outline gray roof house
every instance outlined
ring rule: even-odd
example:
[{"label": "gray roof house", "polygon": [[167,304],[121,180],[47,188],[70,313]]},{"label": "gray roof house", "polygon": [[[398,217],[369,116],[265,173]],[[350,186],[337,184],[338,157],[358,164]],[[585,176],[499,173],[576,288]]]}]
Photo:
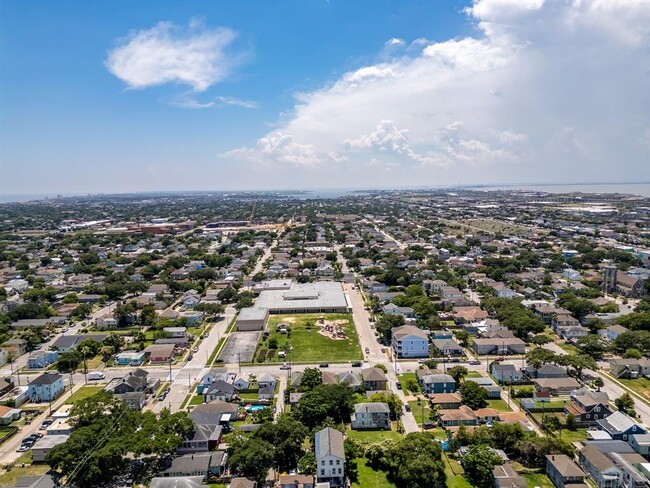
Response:
[{"label": "gray roof house", "polygon": [[359,430],[367,429],[371,430],[390,429],[390,409],[386,403],[376,402],[378,403],[359,403],[355,405],[355,410],[351,417],[351,423],[352,429]]},{"label": "gray roof house", "polygon": [[345,455],[343,441],[344,441],[343,434],[339,431],[328,427],[320,431],[315,434],[314,450],[317,464],[316,468],[317,482],[329,482],[331,487],[342,487],[345,483]]}]

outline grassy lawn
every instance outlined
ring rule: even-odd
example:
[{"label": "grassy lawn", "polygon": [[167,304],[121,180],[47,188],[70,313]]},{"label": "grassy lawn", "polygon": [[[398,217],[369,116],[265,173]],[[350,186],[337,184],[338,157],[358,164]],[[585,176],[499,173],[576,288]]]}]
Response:
[{"label": "grassy lawn", "polygon": [[[343,362],[363,359],[356,332],[351,315],[347,314],[324,314],[325,322],[338,321],[346,335],[346,339],[335,340],[318,332],[322,329],[317,322],[322,314],[301,314],[299,315],[282,315],[272,316],[269,321],[270,334],[268,340],[259,343],[256,353],[256,362],[281,362],[285,360],[278,356],[277,352],[286,348],[291,348],[291,361],[299,363],[312,363],[324,361],[333,362]],[[276,326],[281,323],[289,324],[292,334],[281,334],[276,331]],[[276,339],[278,347],[275,351],[268,348],[268,342],[272,339]]]},{"label": "grassy lawn", "polygon": [[69,397],[66,401],[65,404],[74,404],[91,396],[99,392],[103,389],[101,386],[83,386]]},{"label": "grassy lawn", "polygon": [[[415,382],[416,385],[417,383],[417,378],[416,373],[402,373],[404,374],[398,376],[398,380],[400,383],[404,392],[409,391],[407,387],[407,384],[411,382],[411,380]],[[415,394],[420,393],[420,388],[418,384],[418,388],[417,391],[411,392]]]},{"label": "grassy lawn", "polygon": [[351,484],[352,488],[395,488],[396,485],[389,481],[386,476],[386,473],[382,471],[376,471],[366,465],[367,461],[365,458],[359,458],[353,461],[357,463],[358,469],[358,482]]},{"label": "grassy lawn", "polygon": [[571,442],[579,442],[587,439],[588,437],[586,428],[581,428],[572,431],[567,429],[563,429],[560,435],[560,432],[555,432],[556,436],[566,441]]},{"label": "grassy lawn", "polygon": [[189,405],[199,405],[203,403],[203,396],[201,395],[193,395],[190,400],[189,403]]},{"label": "grassy lawn", "polygon": [[619,379],[619,381],[628,388],[639,394],[645,398],[650,400],[650,380],[643,378],[639,378],[637,379]]},{"label": "grassy lawn", "polygon": [[557,342],[556,344],[561,348],[568,354],[577,354],[581,353],[580,349],[578,348],[574,345],[561,342]]},{"label": "grassy lawn", "polygon": [[11,469],[11,470],[4,474],[0,475],[0,486],[11,486],[15,485],[18,478],[25,476],[39,476],[44,474],[50,469],[48,465],[31,465],[24,467],[15,467]]},{"label": "grassy lawn", "polygon": [[414,400],[414,401],[407,402],[411,408],[416,421],[420,425],[426,422],[430,422],[429,416],[431,411],[428,401],[421,401],[420,405],[418,405],[418,401]]},{"label": "grassy lawn", "polygon": [[473,488],[473,485],[467,480],[463,476],[464,471],[460,465],[456,460],[452,459],[446,455],[443,455],[443,460],[447,477],[447,488]]},{"label": "grassy lawn", "polygon": [[507,402],[501,399],[490,399],[488,400],[487,401],[488,405],[487,406],[500,412],[508,412],[512,409],[508,406]]},{"label": "grassy lawn", "polygon": [[526,479],[527,485],[533,487],[537,486],[541,488],[554,488],[554,486],[546,474],[542,473],[535,474],[521,474]]},{"label": "grassy lawn", "polygon": [[563,401],[553,401],[551,402],[536,402],[535,404],[535,408],[542,409],[562,409],[566,406],[567,402]]},{"label": "grassy lawn", "polygon": [[363,444],[372,444],[386,440],[389,440],[397,442],[402,438],[401,434],[394,431],[383,430],[381,431],[368,431],[348,430],[348,436],[350,439],[355,440]]},{"label": "grassy lawn", "polygon": [[259,394],[257,393],[240,393],[239,395],[242,400],[250,402],[251,401],[255,401],[259,400]]},{"label": "grassy lawn", "polygon": [[480,373],[476,371],[469,371],[466,377],[467,378],[480,378],[484,376]]},{"label": "grassy lawn", "polygon": [[102,355],[98,355],[98,356],[92,358],[88,358],[86,361],[86,366],[88,371],[91,371],[96,369],[100,367],[103,363],[101,356]]}]

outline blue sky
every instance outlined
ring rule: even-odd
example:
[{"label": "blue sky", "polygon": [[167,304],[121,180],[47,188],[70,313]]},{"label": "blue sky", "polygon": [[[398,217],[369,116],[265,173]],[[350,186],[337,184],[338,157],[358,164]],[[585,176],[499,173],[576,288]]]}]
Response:
[{"label": "blue sky", "polygon": [[605,10],[595,2],[526,0],[426,1],[301,1],[271,2],[98,2],[76,1],[38,2],[4,1],[0,5],[0,194],[327,187],[380,187],[472,183],[586,181],[628,181],[650,176],[648,105],[648,5],[634,0],[624,0]]}]

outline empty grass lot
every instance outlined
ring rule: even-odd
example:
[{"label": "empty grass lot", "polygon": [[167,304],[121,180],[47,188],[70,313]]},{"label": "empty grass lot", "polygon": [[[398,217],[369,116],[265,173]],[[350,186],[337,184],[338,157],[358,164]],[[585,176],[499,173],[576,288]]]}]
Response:
[{"label": "empty grass lot", "polygon": [[411,391],[411,393],[416,394],[420,393],[421,390],[418,384],[417,379],[416,373],[404,373],[398,376],[398,380],[402,387],[402,389],[405,393],[411,390],[408,390],[408,383],[413,383],[413,385],[417,385],[417,391]]},{"label": "empty grass lot", "polygon": [[101,391],[104,388],[100,386],[83,386],[68,398],[65,403],[68,404],[74,404],[87,398]]},{"label": "empty grass lot", "polygon": [[488,405],[486,407],[494,409],[500,412],[508,412],[512,409],[508,406],[507,402],[501,399],[489,399],[491,400],[487,400]]},{"label": "empty grass lot", "polygon": [[42,464],[32,465],[22,467],[14,467],[9,471],[1,475],[0,476],[0,486],[14,486],[18,478],[25,476],[39,476],[44,474],[50,469],[48,465]]},{"label": "empty grass lot", "polygon": [[540,473],[535,474],[525,474],[521,475],[526,479],[527,486],[545,488],[554,488],[554,486],[546,474]]},{"label": "empty grass lot", "polygon": [[374,430],[370,431],[348,430],[348,437],[349,439],[357,441],[362,444],[372,444],[386,440],[390,440],[396,442],[402,439],[402,435],[392,430],[380,430],[382,431]]},{"label": "empty grass lot", "polygon": [[358,471],[358,480],[356,483],[352,483],[352,488],[395,488],[396,485],[388,480],[385,471],[376,471],[367,465],[367,460],[364,458],[358,458],[353,461],[357,463]]},{"label": "empty grass lot", "polygon": [[[291,347],[289,358],[295,363],[344,362],[363,359],[355,327],[350,314],[324,314],[325,321],[345,321],[341,324],[347,338],[342,340],[334,340],[319,333],[320,326],[316,323],[322,314],[298,314],[296,315],[279,315],[270,317],[268,328],[270,332],[269,338],[265,341],[261,341],[256,352],[256,362],[282,362],[286,360],[279,357],[277,352],[287,347],[287,342]],[[278,333],[275,328],[281,323],[289,325],[291,329],[291,335]],[[273,355],[268,347],[268,343],[273,338],[277,340],[278,348]],[[265,355],[264,361],[259,361],[261,355]]]},{"label": "empty grass lot", "polygon": [[639,378],[637,379],[619,379],[619,381],[628,388],[639,394],[645,398],[650,400],[650,380],[643,378]]}]

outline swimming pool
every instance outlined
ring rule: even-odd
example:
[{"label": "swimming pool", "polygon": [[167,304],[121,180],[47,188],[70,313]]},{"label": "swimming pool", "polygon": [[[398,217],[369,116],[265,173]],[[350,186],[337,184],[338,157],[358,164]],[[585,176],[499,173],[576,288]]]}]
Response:
[{"label": "swimming pool", "polygon": [[268,408],[267,406],[263,405],[251,405],[246,407],[246,411],[250,413],[255,411]]}]

